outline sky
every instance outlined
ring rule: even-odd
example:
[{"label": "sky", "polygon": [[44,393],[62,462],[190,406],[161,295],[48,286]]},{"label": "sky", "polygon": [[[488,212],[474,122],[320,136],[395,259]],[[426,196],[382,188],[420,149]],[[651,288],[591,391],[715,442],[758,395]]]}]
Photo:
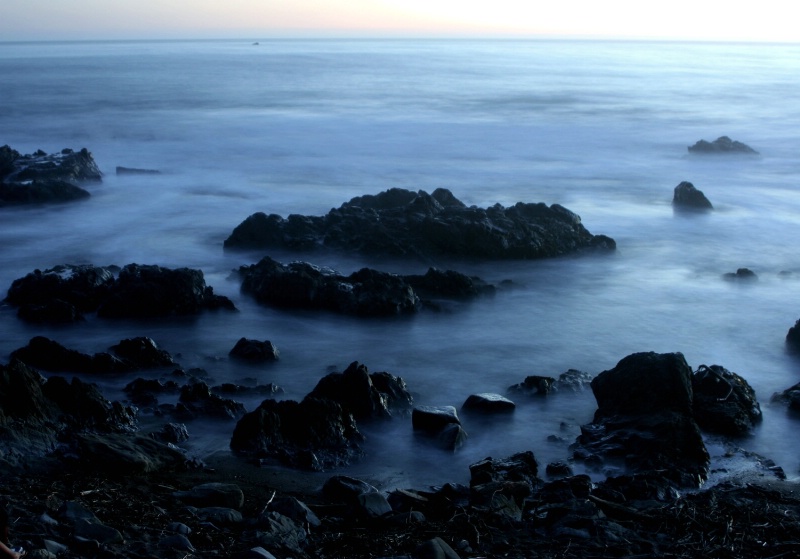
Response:
[{"label": "sky", "polygon": [[757,3],[722,0],[397,0],[0,0],[0,41],[231,38],[247,39],[337,37],[490,37],[527,38],[550,37],[739,41],[800,42],[800,28],[793,14],[793,2],[782,0],[761,0]]}]

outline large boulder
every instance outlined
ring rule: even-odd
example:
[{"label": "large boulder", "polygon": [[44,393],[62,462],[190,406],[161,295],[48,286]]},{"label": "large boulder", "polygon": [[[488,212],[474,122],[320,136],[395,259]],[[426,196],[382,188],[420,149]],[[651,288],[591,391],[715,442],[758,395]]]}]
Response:
[{"label": "large boulder", "polygon": [[630,355],[619,362],[613,369],[600,373],[591,383],[598,406],[592,423],[581,427],[581,433],[574,447],[574,457],[590,464],[623,468],[634,473],[660,472],[678,486],[698,486],[707,476],[710,458],[693,415],[692,371],[681,353],[658,354],[650,352]]},{"label": "large boulder", "polygon": [[707,199],[703,192],[697,189],[691,182],[684,181],[675,186],[672,204],[676,208],[682,209],[705,210],[709,210],[713,209],[711,202]]},{"label": "large boulder", "polygon": [[229,356],[235,359],[254,364],[277,361],[279,358],[279,351],[272,342],[268,340],[262,341],[249,339],[242,337],[229,352]]},{"label": "large boulder", "polygon": [[700,140],[688,148],[689,152],[695,154],[709,154],[713,155],[726,154],[747,154],[754,155],[759,153],[749,146],[741,142],[733,140],[726,136],[722,136],[711,142],[704,140]]},{"label": "large boulder", "polygon": [[702,364],[692,378],[694,416],[697,423],[702,429],[730,436],[740,436],[746,434],[762,420],[762,412],[754,391],[744,378],[718,365],[706,366]]},{"label": "large boulder", "polygon": [[316,470],[345,465],[362,455],[360,443],[364,440],[351,414],[344,411],[341,405],[331,400],[307,397],[301,402],[286,400],[280,401],[266,400],[254,411],[246,414],[238,421],[231,437],[230,447],[235,453],[258,458],[273,458],[293,467]]},{"label": "large boulder", "polygon": [[592,235],[581,223],[580,217],[560,205],[520,203],[507,208],[497,204],[488,208],[467,207],[447,190],[438,188],[431,195],[424,191],[415,192],[394,188],[376,195],[356,197],[322,217],[292,215],[285,219],[280,216],[255,213],[235,228],[223,245],[228,249],[314,249],[321,248],[427,259],[438,256],[464,257],[488,259],[528,259],[557,256],[587,249],[613,250],[616,246],[612,238]]},{"label": "large boulder", "polygon": [[468,435],[462,426],[455,407],[446,405],[444,406],[419,406],[414,408],[412,412],[412,426],[415,433],[433,441],[436,445],[445,450],[452,451],[458,450],[466,442]]},{"label": "large boulder", "polygon": [[48,154],[41,150],[33,154],[23,155],[6,145],[0,148],[0,206],[21,204],[66,202],[89,197],[89,193],[76,183],[101,181],[102,175],[90,152],[84,148],[77,152],[67,148],[58,153]]}]

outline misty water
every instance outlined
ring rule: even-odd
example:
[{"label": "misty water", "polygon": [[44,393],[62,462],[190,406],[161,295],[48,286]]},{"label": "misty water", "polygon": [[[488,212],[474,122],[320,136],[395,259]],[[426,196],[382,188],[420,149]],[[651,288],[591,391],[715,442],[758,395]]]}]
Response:
[{"label": "misty water", "polygon": [[[800,316],[800,261],[795,244],[800,232],[799,106],[793,99],[800,83],[800,46],[773,45],[539,41],[284,41],[0,43],[0,141],[23,153],[89,148],[105,175],[102,183],[85,185],[92,197],[85,202],[32,208],[0,208],[0,292],[29,272],[62,264],[151,264],[202,269],[208,284],[234,301],[240,312],[143,322],[89,318],[85,323],[56,327],[24,324],[8,306],[0,307],[0,361],[39,334],[86,353],[105,351],[124,337],[150,336],[185,368],[203,367],[214,384],[252,377],[284,387],[286,398],[300,400],[324,374],[356,362],[403,377],[419,404],[460,406],[472,392],[499,392],[533,374],[556,376],[572,367],[596,375],[635,351],[682,352],[691,366],[718,364],[743,376],[755,389],[765,415],[761,427],[735,444],[773,459],[792,477],[800,475],[795,441],[797,422],[782,407],[768,404],[771,395],[800,381],[800,361],[785,351],[784,335]],[[332,253],[224,252],[221,243],[252,212],[321,215],[353,197],[395,187],[430,191],[445,187],[469,206],[511,205],[518,201],[558,203],[579,214],[589,231],[616,239],[616,254],[514,262],[398,261]],[[348,274],[364,266],[400,273],[423,273],[431,265],[477,275],[491,283],[512,280],[495,295],[402,319],[368,320],[321,313],[272,310],[241,294],[232,270],[268,254],[279,261],[307,260]],[[453,456],[417,442],[407,418],[367,430],[369,458],[351,471],[377,471],[400,484],[466,480],[470,462],[532,449],[541,465],[569,457],[567,444],[592,417],[596,403],[590,392],[538,400],[518,398],[514,416],[486,423],[462,417],[471,439]],[[274,342],[282,359],[270,367],[243,367],[226,356],[240,336]],[[233,423],[190,423],[190,451],[202,455],[226,449]],[[674,213],[671,203],[674,186],[687,179],[706,194],[716,209],[702,216]],[[725,135],[758,149],[759,156],[690,157],[686,146]],[[111,400],[125,397],[120,388],[134,377],[90,376]],[[755,271],[759,281],[739,284],[721,279],[742,266]],[[117,165],[160,170],[160,175],[115,176]],[[568,442],[547,442],[553,434]],[[244,401],[249,411],[260,401]]]}]

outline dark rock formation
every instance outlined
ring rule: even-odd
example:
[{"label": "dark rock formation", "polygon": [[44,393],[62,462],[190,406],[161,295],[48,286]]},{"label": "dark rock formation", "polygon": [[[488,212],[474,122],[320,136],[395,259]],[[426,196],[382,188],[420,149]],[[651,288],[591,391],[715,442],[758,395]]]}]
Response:
[{"label": "dark rock formation", "polygon": [[497,414],[495,413],[509,413],[514,411],[516,407],[513,401],[498,394],[488,393],[471,394],[462,405],[462,411],[470,413]]},{"label": "dark rock formation", "polygon": [[260,363],[276,361],[279,359],[279,352],[273,343],[268,340],[262,341],[247,339],[243,337],[238,340],[234,347],[228,354],[233,358],[252,363]]},{"label": "dark rock formation", "polygon": [[557,378],[538,375],[532,375],[525,378],[523,382],[513,385],[508,388],[508,392],[512,394],[520,394],[530,396],[546,396],[552,393],[562,392],[567,393],[579,393],[588,388],[593,378],[590,373],[585,372],[574,369],[569,369]]},{"label": "dark rock formation", "polygon": [[293,467],[316,470],[345,465],[362,455],[360,443],[364,440],[351,414],[345,412],[339,404],[330,400],[307,397],[301,402],[266,400],[255,410],[243,416],[236,425],[230,443],[231,449],[236,453],[259,458],[273,458]]},{"label": "dark rock formation", "polygon": [[651,353],[635,353],[620,361],[614,369],[600,373],[591,384],[598,406],[593,422],[581,427],[582,434],[578,437],[574,457],[592,463],[604,464],[606,460],[615,461],[629,471],[639,473],[668,471],[667,477],[679,486],[696,486],[706,478],[710,458],[693,415],[692,372],[681,353],[659,354]]},{"label": "dark rock formation", "polygon": [[180,416],[184,416],[188,418],[203,417],[209,417],[221,419],[238,419],[245,415],[246,411],[242,404],[231,399],[221,397],[211,392],[207,384],[201,381],[197,381],[183,386],[180,392],[179,403],[175,412]]},{"label": "dark rock formation", "polygon": [[712,142],[704,140],[700,140],[693,145],[688,147],[689,152],[695,154],[758,154],[758,152],[749,146],[741,142],[732,140],[726,136],[722,136]]},{"label": "dark rock formation", "polygon": [[196,314],[206,309],[234,309],[232,302],[226,297],[215,295],[212,288],[206,285],[202,271],[187,268],[171,269],[150,265],[129,264],[122,269],[108,297],[99,305],[98,316],[117,318],[125,317],[136,318],[148,318],[175,315],[187,315]]},{"label": "dark rock formation", "polygon": [[11,355],[12,359],[18,359],[30,366],[48,371],[61,372],[85,373],[89,374],[111,372],[120,372],[132,370],[132,365],[108,353],[99,353],[92,355],[69,349],[54,341],[42,336],[36,336],[29,341],[28,345],[13,351]]},{"label": "dark rock formation", "polygon": [[413,313],[420,309],[421,302],[413,289],[399,276],[366,268],[345,277],[309,264],[299,262],[283,265],[267,257],[254,265],[241,267],[242,290],[253,295],[261,303],[282,308],[296,308],[317,309],[364,316],[381,316]]},{"label": "dark rock formation", "polygon": [[748,433],[762,418],[762,413],[754,391],[744,378],[718,365],[706,366],[702,365],[692,377],[694,417],[700,428],[729,436],[740,436]]},{"label": "dark rock formation", "polygon": [[156,266],[144,266],[129,264],[119,271],[119,278],[115,277],[116,267],[77,266],[63,265],[43,271],[37,270],[13,281],[7,293],[6,302],[19,308],[18,315],[21,319],[31,322],[72,322],[84,319],[84,314],[97,311],[99,315],[107,317],[147,318],[200,313],[204,309],[234,309],[232,302],[226,297],[214,295],[212,287],[206,286],[202,271],[185,268],[173,270]]},{"label": "dark rock formation", "polygon": [[691,182],[684,181],[675,187],[673,199],[672,203],[675,208],[683,209],[704,210],[709,210],[713,209],[711,202],[707,199],[703,192],[697,189]]},{"label": "dark rock formation", "polygon": [[791,351],[800,353],[800,320],[797,320],[795,324],[788,331],[785,340],[786,345]]},{"label": "dark rock formation", "polygon": [[777,392],[772,395],[770,401],[773,403],[779,403],[787,405],[789,409],[795,412],[800,412],[800,382],[781,392]]},{"label": "dark rock formation", "polygon": [[136,410],[105,399],[97,387],[75,378],[70,382],[57,375],[46,380],[37,372],[18,360],[13,360],[9,365],[0,365],[0,463],[5,464],[27,464],[50,455],[78,465],[85,472],[103,471],[121,475],[185,467],[186,460],[182,453],[150,438],[137,435],[138,425]]},{"label": "dark rock formation", "polygon": [[432,268],[424,275],[401,276],[368,268],[364,268],[346,277],[330,269],[322,268],[306,262],[280,263],[266,257],[256,264],[240,267],[239,274],[242,279],[242,291],[253,295],[259,303],[280,308],[316,309],[361,316],[388,316],[415,313],[425,306],[439,308],[431,299],[464,299],[494,292],[494,287],[477,278],[468,276],[451,270],[443,272]]},{"label": "dark rock formation", "polygon": [[735,273],[726,273],[722,276],[724,280],[731,281],[738,281],[749,282],[756,281],[758,278],[757,274],[751,270],[747,268],[738,268]]},{"label": "dark rock formation", "polygon": [[385,373],[370,374],[366,366],[357,362],[352,362],[343,373],[332,373],[322,378],[308,396],[315,398],[330,399],[340,404],[345,412],[351,413],[357,421],[391,418],[393,410],[403,412],[409,409],[413,400],[402,378]]},{"label": "dark rock formation", "polygon": [[451,451],[455,451],[463,445],[469,436],[462,427],[454,406],[420,406],[414,408],[412,412],[412,426],[415,432],[433,440],[440,448]]},{"label": "dark rock formation", "polygon": [[285,219],[277,215],[253,214],[236,227],[225,242],[225,249],[259,249],[280,248],[298,250],[325,248],[371,254],[421,258],[427,260],[433,257],[442,256],[488,259],[528,259],[557,256],[587,249],[613,250],[616,244],[609,237],[591,235],[581,223],[580,217],[560,205],[530,204],[520,203],[508,208],[498,205],[483,209],[466,206],[445,189],[437,189],[431,194],[400,189],[390,189],[379,194],[356,197],[322,217],[292,215]]},{"label": "dark rock formation", "polygon": [[23,155],[6,145],[0,148],[0,205],[65,202],[89,197],[89,193],[75,183],[101,180],[102,175],[90,153],[85,148],[77,152],[67,148],[56,154],[47,154],[40,150],[33,154]]},{"label": "dark rock formation", "polygon": [[148,337],[138,337],[122,340],[111,348],[114,353],[134,370],[175,366],[176,363],[168,352],[159,348],[155,341]]}]

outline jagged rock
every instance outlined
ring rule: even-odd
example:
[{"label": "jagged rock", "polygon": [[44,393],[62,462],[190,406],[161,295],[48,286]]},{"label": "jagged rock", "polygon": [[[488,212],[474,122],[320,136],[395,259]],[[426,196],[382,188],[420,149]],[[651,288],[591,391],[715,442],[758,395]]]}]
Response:
[{"label": "jagged rock", "polygon": [[800,352],[800,320],[797,320],[795,324],[788,330],[785,340],[786,345],[791,351],[796,352]]},{"label": "jagged rock", "polygon": [[403,277],[422,298],[430,298],[469,299],[480,295],[491,294],[495,293],[495,287],[476,277],[471,277],[452,270],[443,271],[432,267],[423,275],[407,275]]},{"label": "jagged rock", "polygon": [[254,296],[259,303],[282,308],[297,308],[326,310],[340,313],[367,316],[380,316],[412,313],[419,310],[421,303],[413,289],[399,276],[366,268],[345,277],[330,270],[325,270],[307,263],[297,262],[283,265],[267,257],[252,266],[242,266],[239,271],[242,281],[242,290]]},{"label": "jagged rock", "polygon": [[235,310],[233,304],[227,297],[215,295],[212,287],[206,285],[202,271],[186,268],[170,269],[152,265],[129,264],[122,268],[110,294],[100,305],[97,310],[99,316],[115,318],[127,317],[132,318],[159,317],[174,315],[187,315],[196,314],[205,309],[220,309]]},{"label": "jagged rock", "polygon": [[704,140],[700,140],[693,145],[688,147],[689,153],[702,154],[728,154],[732,153],[753,154],[759,153],[749,146],[741,142],[732,140],[726,136],[722,136],[712,142]]},{"label": "jagged rock", "polygon": [[33,154],[23,155],[6,145],[0,148],[0,206],[9,205],[39,203],[56,203],[72,201],[87,198],[91,194],[74,183],[101,180],[102,175],[90,153],[85,148],[77,152],[67,148],[56,154],[47,154],[40,150]]},{"label": "jagged rock", "polygon": [[556,382],[556,378],[537,375],[530,375],[525,378],[523,382],[513,385],[508,388],[508,392],[515,394],[522,394],[540,396],[546,396],[554,389]]},{"label": "jagged rock", "polygon": [[776,403],[780,403],[788,405],[789,409],[800,413],[800,382],[781,392],[777,392],[773,394],[770,401]]},{"label": "jagged rock", "polygon": [[111,347],[112,351],[119,357],[129,364],[134,369],[145,369],[176,366],[176,363],[168,352],[159,348],[155,341],[148,337],[138,337],[122,340],[117,344]]},{"label": "jagged rock", "polygon": [[42,336],[36,336],[29,341],[28,345],[12,352],[11,357],[18,359],[33,367],[49,371],[82,373],[87,374],[130,371],[134,368],[132,363],[128,363],[107,353],[99,353],[91,355],[69,349],[54,341]]},{"label": "jagged rock", "polygon": [[754,391],[744,378],[718,365],[706,366],[702,364],[692,378],[694,417],[699,426],[703,429],[731,436],[739,436],[748,433],[762,418],[762,413]]},{"label": "jagged rock", "polygon": [[714,208],[711,203],[706,197],[703,192],[697,189],[691,182],[684,181],[675,187],[672,203],[674,207],[679,208],[701,210],[709,210]]},{"label": "jagged rock", "polygon": [[264,341],[252,340],[242,337],[237,342],[229,353],[230,356],[237,359],[253,363],[259,363],[275,361],[279,360],[279,351],[272,342],[268,340]]},{"label": "jagged rock", "polygon": [[42,388],[43,394],[60,408],[62,421],[74,428],[95,430],[103,432],[130,433],[138,429],[137,413],[135,408],[125,407],[118,402],[109,402],[95,385],[86,383],[77,378],[73,378],[71,382],[60,376],[54,376],[49,378]]},{"label": "jagged rock", "polygon": [[184,424],[170,423],[165,425],[158,431],[151,433],[150,436],[156,440],[165,443],[180,444],[178,443],[186,442],[190,437],[187,427]]},{"label": "jagged rock", "polygon": [[362,455],[360,444],[364,437],[358,430],[353,416],[344,411],[341,405],[330,400],[307,397],[302,402],[266,400],[254,411],[246,414],[239,420],[233,432],[229,447],[235,452],[261,458],[276,458],[293,467],[317,470],[348,464]]},{"label": "jagged rock", "polygon": [[171,381],[162,382],[161,380],[137,378],[124,387],[124,391],[128,394],[131,401],[135,404],[141,406],[149,406],[157,404],[158,400],[157,395],[164,393],[175,393],[180,390],[180,386],[175,381]]},{"label": "jagged rock", "polygon": [[224,398],[212,393],[207,384],[201,381],[182,386],[179,398],[179,413],[185,413],[192,417],[199,416],[226,419],[238,419],[245,415],[246,411],[243,404],[230,399]]},{"label": "jagged rock", "polygon": [[652,352],[632,354],[623,359],[611,370],[600,373],[591,383],[598,406],[592,423],[581,427],[581,434],[573,447],[575,459],[602,464],[606,460],[617,461],[630,471],[637,473],[660,472],[672,482],[680,486],[696,486],[706,479],[710,458],[693,415],[692,372],[681,353],[658,354]]},{"label": "jagged rock", "polygon": [[467,207],[445,189],[437,189],[431,194],[394,188],[374,196],[370,195],[354,198],[322,217],[292,215],[285,219],[277,215],[253,214],[236,227],[225,242],[225,248],[257,249],[274,248],[302,249],[325,248],[373,254],[416,257],[424,259],[440,256],[498,259],[528,259],[556,256],[588,249],[614,250],[616,244],[609,237],[591,235],[581,223],[579,216],[559,205],[531,204],[519,203],[507,209],[499,204],[488,208]]},{"label": "jagged rock", "polygon": [[214,295],[212,287],[206,286],[202,271],[185,268],[173,270],[156,266],[144,266],[129,264],[120,271],[118,279],[114,275],[115,267],[76,266],[62,265],[43,271],[37,270],[13,281],[8,291],[6,302],[19,308],[18,315],[23,320],[35,322],[72,322],[83,319],[85,313],[96,312],[101,316],[117,318],[140,318],[195,314],[207,309],[236,309],[227,297]]},{"label": "jagged rock", "polygon": [[[352,413],[357,421],[376,419],[385,419],[392,417],[392,410],[398,408],[402,411],[408,408],[409,404],[413,399],[406,389],[405,383],[401,378],[385,373],[370,374],[366,366],[356,361],[350,364],[343,373],[332,373],[322,378],[308,396],[313,397],[330,399],[340,404],[346,412]],[[374,377],[377,381],[378,386],[372,381]]]},{"label": "jagged rock", "polygon": [[258,543],[265,548],[285,550],[292,556],[296,554],[304,555],[303,549],[307,546],[307,534],[304,529],[289,518],[271,510],[260,515],[257,524],[258,528],[257,539]]},{"label": "jagged rock", "polygon": [[492,414],[501,413],[509,413],[514,411],[516,407],[513,401],[498,394],[489,393],[471,394],[462,405],[462,411],[474,413]]}]

